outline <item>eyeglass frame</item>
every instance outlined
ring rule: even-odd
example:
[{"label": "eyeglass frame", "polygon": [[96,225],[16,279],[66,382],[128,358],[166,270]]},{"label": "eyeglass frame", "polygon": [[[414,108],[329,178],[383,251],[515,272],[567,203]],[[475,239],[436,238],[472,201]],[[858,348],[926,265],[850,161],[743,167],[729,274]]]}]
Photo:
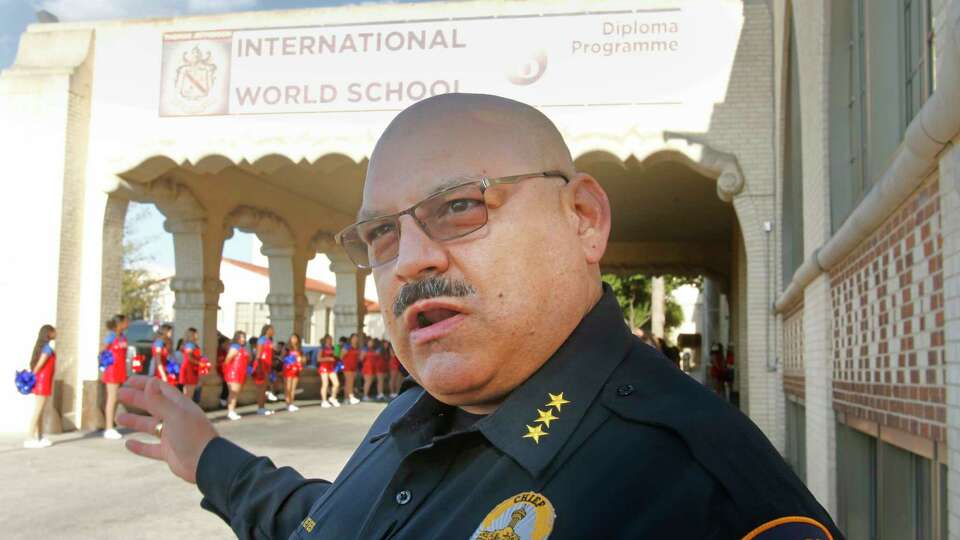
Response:
[{"label": "eyeglass frame", "polygon": [[486,190],[496,185],[515,184],[527,179],[559,177],[563,179],[565,184],[569,184],[570,179],[566,173],[558,170],[548,170],[539,172],[491,178],[485,176],[479,177],[466,176],[461,178],[467,181],[438,191],[419,201],[406,209],[396,213],[371,218],[353,223],[337,233],[334,237],[335,242],[345,249],[349,258],[360,269],[372,269],[386,264],[396,260],[399,255],[399,248],[397,256],[375,265],[363,265],[354,260],[350,253],[343,244],[343,235],[349,231],[354,230],[364,224],[385,219],[391,219],[397,223],[398,237],[400,233],[399,219],[404,215],[410,215],[419,228],[432,240],[439,242],[444,242],[461,238],[481,229],[489,222],[489,215],[487,211],[487,219],[477,228],[463,234],[443,239],[437,239],[433,237],[423,222],[416,216],[415,211],[424,203],[444,194],[472,184],[479,184],[481,196],[485,196]]}]

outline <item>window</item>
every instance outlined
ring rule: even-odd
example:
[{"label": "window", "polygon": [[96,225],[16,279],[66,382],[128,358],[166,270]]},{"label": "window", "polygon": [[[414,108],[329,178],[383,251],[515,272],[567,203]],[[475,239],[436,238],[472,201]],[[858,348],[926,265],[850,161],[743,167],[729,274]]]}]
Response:
[{"label": "window", "polygon": [[269,320],[269,306],[264,303],[238,302],[235,305],[235,312],[236,316],[235,321],[236,331],[242,331],[246,333],[248,337],[254,337],[259,336],[263,325],[268,324]]},{"label": "window", "polygon": [[785,109],[787,113],[784,128],[784,159],[782,205],[782,260],[783,282],[788,284],[796,270],[804,260],[803,231],[803,194],[802,145],[799,79],[796,38],[793,19],[791,17],[788,60],[787,83],[788,91]]},{"label": "window", "polygon": [[798,477],[805,481],[806,477],[806,469],[805,418],[805,407],[798,402],[788,401],[786,415],[786,434],[787,438],[786,451],[786,460]]},{"label": "window", "polygon": [[314,325],[313,323],[315,310],[313,304],[307,304],[305,312],[305,321],[310,321],[310,324],[304,324],[304,334],[301,338],[301,345],[304,343],[313,343],[313,333]]},{"label": "window", "polygon": [[930,507],[930,460],[888,444],[880,442],[881,461],[881,470],[880,474],[881,490],[879,514],[881,538],[931,538]]},{"label": "window", "polygon": [[876,478],[876,439],[838,423],[836,441],[837,463],[838,525],[848,538],[869,539],[877,539],[876,528]]},{"label": "window", "polygon": [[250,329],[251,331],[253,317],[252,304],[248,302],[237,302],[235,305],[235,331],[244,331],[248,336],[252,335]]},{"label": "window", "polygon": [[833,231],[837,230],[872,186],[888,168],[909,124],[919,111],[933,88],[932,50],[933,36],[931,31],[929,0],[838,0],[830,3],[831,14],[830,59],[830,128],[831,212]]},{"label": "window", "polygon": [[848,538],[857,538],[882,540],[908,538],[922,540],[947,539],[947,502],[946,495],[947,467],[942,464],[871,436],[838,422],[836,437],[838,512],[838,525]]},{"label": "window", "polygon": [[904,76],[905,80],[904,91],[904,131],[932,92],[933,82],[933,72],[931,59],[933,48],[933,34],[930,28],[930,0],[902,0],[902,19],[904,51]]}]

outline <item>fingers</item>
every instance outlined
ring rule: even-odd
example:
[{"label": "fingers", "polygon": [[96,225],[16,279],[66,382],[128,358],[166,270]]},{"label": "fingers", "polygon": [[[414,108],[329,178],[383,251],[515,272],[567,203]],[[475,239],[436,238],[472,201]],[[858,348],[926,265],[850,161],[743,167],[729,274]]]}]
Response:
[{"label": "fingers", "polygon": [[150,377],[141,377],[129,387],[125,386],[119,388],[118,393],[119,400],[126,405],[130,405],[149,412],[153,417],[164,418],[172,409],[172,401],[179,397],[179,392],[174,388],[158,379]]},{"label": "fingers", "polygon": [[155,429],[160,420],[154,418],[130,413],[123,413],[117,416],[117,421],[120,425],[131,428],[139,432],[155,435]]},{"label": "fingers", "polygon": [[163,460],[161,449],[160,445],[155,443],[147,443],[134,439],[128,439],[125,443],[126,448],[133,453],[148,458],[158,460]]},{"label": "fingers", "polygon": [[118,389],[118,398],[121,403],[141,409],[147,409],[146,398],[145,393],[141,390],[133,388],[122,387]]},{"label": "fingers", "polygon": [[129,377],[123,387],[135,388],[141,390],[143,390],[147,385],[151,378],[143,375],[133,375]]},{"label": "fingers", "polygon": [[183,392],[175,387],[168,384],[162,384],[158,383],[154,385],[160,397],[166,400],[168,406],[184,398]]}]

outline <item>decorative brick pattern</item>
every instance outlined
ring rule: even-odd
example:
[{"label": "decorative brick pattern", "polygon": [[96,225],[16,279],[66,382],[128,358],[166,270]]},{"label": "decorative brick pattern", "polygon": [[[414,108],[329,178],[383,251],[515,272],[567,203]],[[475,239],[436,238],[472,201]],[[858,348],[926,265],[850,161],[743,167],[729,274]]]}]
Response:
[{"label": "decorative brick pattern", "polygon": [[946,435],[943,265],[939,184],[935,179],[919,187],[884,224],[830,274],[833,321],[833,390],[835,410],[938,441],[945,441]]},{"label": "decorative brick pattern", "polygon": [[805,398],[805,379],[803,359],[804,355],[804,333],[803,328],[804,314],[803,307],[801,303],[793,312],[784,316],[782,324],[783,334],[783,388],[786,393],[802,399]]}]

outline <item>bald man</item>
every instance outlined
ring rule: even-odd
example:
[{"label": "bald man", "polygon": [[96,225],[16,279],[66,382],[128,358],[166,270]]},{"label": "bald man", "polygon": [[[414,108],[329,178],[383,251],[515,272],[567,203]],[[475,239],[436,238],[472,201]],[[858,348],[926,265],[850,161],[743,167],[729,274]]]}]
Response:
[{"label": "bald man", "polygon": [[223,518],[240,538],[415,539],[770,538],[839,539],[834,523],[755,426],[630,333],[612,291],[601,284],[599,264],[607,244],[611,220],[608,198],[596,179],[577,170],[557,128],[535,108],[496,96],[449,94],[424,100],[403,111],[385,130],[370,159],[358,222],[338,233],[337,239],[357,266],[372,269],[391,341],[410,376],[399,397],[388,405],[335,481],[307,480],[290,468],[279,468],[220,437],[195,403],[154,380],[136,379],[120,394],[123,401],[147,410],[151,416],[123,415],[120,423],[161,437],[157,445],[128,440],[132,452],[166,461],[175,474],[197,484],[204,497],[202,506]]}]

